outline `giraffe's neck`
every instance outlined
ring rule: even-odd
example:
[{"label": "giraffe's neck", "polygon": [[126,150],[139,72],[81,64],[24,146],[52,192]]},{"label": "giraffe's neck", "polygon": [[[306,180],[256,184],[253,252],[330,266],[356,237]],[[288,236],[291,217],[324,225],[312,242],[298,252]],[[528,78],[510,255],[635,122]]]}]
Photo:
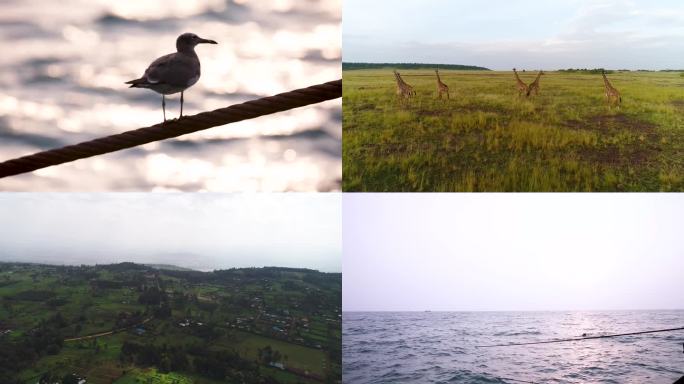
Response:
[{"label": "giraffe's neck", "polygon": [[606,88],[612,88],[612,86],[606,76],[604,72],[602,75],[603,75],[604,83]]},{"label": "giraffe's neck", "polygon": [[521,79],[520,79],[518,74],[516,70],[514,70],[514,72],[516,79],[519,84],[524,84]]},{"label": "giraffe's neck", "polygon": [[438,71],[436,71],[437,79],[439,83],[441,83],[441,79]]},{"label": "giraffe's neck", "polygon": [[542,72],[539,72],[534,82],[535,84],[538,83],[540,78],[542,74]]}]

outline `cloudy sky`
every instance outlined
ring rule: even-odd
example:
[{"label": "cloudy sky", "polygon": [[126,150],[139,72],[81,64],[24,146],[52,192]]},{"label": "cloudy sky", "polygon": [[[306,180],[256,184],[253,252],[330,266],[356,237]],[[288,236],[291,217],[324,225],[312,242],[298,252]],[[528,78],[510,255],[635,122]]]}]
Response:
[{"label": "cloudy sky", "polygon": [[684,196],[678,194],[345,194],[343,201],[343,277],[343,307],[344,311],[477,310],[576,310],[609,309],[684,309],[684,245],[681,234],[684,223]]},{"label": "cloudy sky", "polygon": [[684,69],[681,53],[684,49],[684,2],[677,0],[556,0],[552,1],[524,0],[511,1],[505,0],[375,0],[371,2],[360,0],[345,0],[343,14],[343,60],[347,62],[415,62],[477,65],[500,70],[509,70],[514,67],[554,69],[574,67],[602,67],[618,69]]},{"label": "cloudy sky", "polygon": [[160,263],[205,270],[221,268],[263,266],[304,267],[329,272],[339,272],[341,267],[341,198],[339,194],[216,194],[14,194],[0,194],[0,261],[23,261],[62,264],[88,264],[130,261],[141,263]]}]

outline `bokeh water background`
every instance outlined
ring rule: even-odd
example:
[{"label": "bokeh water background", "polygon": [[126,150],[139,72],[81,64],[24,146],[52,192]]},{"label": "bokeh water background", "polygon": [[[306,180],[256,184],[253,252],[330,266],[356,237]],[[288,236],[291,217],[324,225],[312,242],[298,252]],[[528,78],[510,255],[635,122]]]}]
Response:
[{"label": "bokeh water background", "polygon": [[[128,89],[124,82],[141,76],[148,64],[158,57],[175,51],[175,38],[185,31],[218,41],[220,45],[200,45],[196,50],[202,63],[202,78],[185,93],[184,114],[192,114],[341,78],[341,0],[111,0],[2,0],[0,6],[0,161],[158,123],[162,120],[161,96],[146,89]],[[341,99],[313,106],[213,129],[171,140],[41,170],[32,174],[0,180],[0,190],[39,191],[327,191],[340,189],[341,171]],[[179,111],[179,94],[167,98],[167,117],[176,117]]]}]

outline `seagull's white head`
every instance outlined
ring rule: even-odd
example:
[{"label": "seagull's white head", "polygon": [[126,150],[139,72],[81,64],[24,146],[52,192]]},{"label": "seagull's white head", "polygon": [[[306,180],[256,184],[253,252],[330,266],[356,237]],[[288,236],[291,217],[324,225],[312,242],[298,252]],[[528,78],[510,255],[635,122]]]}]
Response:
[{"label": "seagull's white head", "polygon": [[184,33],[177,38],[176,46],[178,51],[180,52],[189,50],[193,50],[196,45],[204,43],[211,44],[218,44],[216,41],[202,38],[193,33]]}]

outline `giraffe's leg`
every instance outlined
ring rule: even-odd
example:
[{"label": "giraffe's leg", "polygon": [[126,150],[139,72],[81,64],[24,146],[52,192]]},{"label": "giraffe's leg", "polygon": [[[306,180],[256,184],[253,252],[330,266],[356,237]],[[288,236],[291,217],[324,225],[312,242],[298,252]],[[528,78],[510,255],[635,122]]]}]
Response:
[{"label": "giraffe's leg", "polygon": [[164,122],[166,121],[165,112],[165,104],[166,106],[165,99],[165,95],[162,95],[162,106],[163,110]]},{"label": "giraffe's leg", "polygon": [[183,104],[184,102],[183,91],[181,92],[180,105],[180,117],[184,116],[182,115],[183,111]]}]

